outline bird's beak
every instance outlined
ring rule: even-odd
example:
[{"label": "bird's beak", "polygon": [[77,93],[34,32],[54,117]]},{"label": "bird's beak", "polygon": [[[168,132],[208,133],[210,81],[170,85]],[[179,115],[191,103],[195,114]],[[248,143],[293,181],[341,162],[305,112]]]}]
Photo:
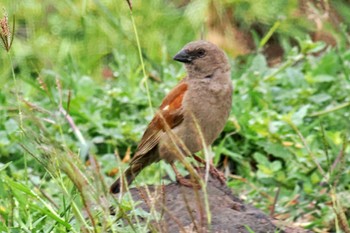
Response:
[{"label": "bird's beak", "polygon": [[182,50],[176,54],[173,58],[175,60],[180,62],[187,63],[191,62],[193,60],[191,56],[185,51],[187,50]]}]

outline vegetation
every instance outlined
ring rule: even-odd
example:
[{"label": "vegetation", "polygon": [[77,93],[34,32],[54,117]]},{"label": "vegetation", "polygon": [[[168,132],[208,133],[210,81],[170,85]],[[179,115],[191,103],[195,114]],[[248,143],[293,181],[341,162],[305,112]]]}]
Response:
[{"label": "vegetation", "polygon": [[[108,194],[108,186],[126,165],[155,109],[166,92],[185,75],[182,65],[172,61],[172,56],[187,42],[208,36],[223,47],[230,41],[225,33],[214,34],[211,25],[202,22],[216,14],[233,9],[234,20],[241,22],[241,30],[252,33],[253,48],[250,53],[235,57],[235,47],[226,47],[232,66],[232,78],[235,88],[231,115],[224,132],[213,146],[214,162],[228,174],[228,186],[242,198],[268,213],[289,223],[319,232],[349,232],[350,206],[349,110],[350,104],[350,52],[348,48],[348,21],[344,20],[335,34],[331,24],[325,24],[325,30],[335,36],[336,46],[310,40],[313,23],[304,18],[293,17],[293,13],[297,5],[289,5],[282,11],[282,0],[268,8],[269,1],[260,1],[261,7],[254,6],[252,1],[219,1],[213,14],[210,1],[132,1],[132,11],[127,2],[106,0],[78,1],[29,0],[20,2],[4,0],[8,20],[1,18],[1,36],[5,49],[0,51],[0,232],[7,232],[138,232],[147,232],[147,227],[140,223],[128,224],[119,217],[133,221],[133,215],[140,215],[150,220],[154,215],[140,212],[131,200],[112,197]],[[168,166],[162,162],[149,167],[136,179],[135,186],[147,183],[160,184],[164,175],[174,176]],[[280,63],[271,67],[262,49],[275,39],[284,50]],[[348,5],[342,1],[335,1],[334,10],[346,18]],[[116,217],[109,214],[111,205],[116,206]],[[289,30],[294,24],[297,32],[293,33]],[[225,23],[224,28],[233,26],[225,21],[220,21]],[[5,20],[9,31],[4,31]],[[255,28],[257,21],[261,30]]]}]

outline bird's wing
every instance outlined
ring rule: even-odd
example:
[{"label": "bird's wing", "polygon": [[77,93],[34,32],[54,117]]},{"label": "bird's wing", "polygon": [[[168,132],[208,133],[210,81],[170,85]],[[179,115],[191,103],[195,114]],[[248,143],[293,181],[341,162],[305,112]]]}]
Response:
[{"label": "bird's wing", "polygon": [[148,126],[139,144],[136,152],[132,160],[136,160],[138,157],[147,153],[155,147],[164,133],[167,125],[170,129],[175,127],[183,121],[183,111],[182,104],[183,98],[189,86],[182,80],[163,100],[157,113]]}]

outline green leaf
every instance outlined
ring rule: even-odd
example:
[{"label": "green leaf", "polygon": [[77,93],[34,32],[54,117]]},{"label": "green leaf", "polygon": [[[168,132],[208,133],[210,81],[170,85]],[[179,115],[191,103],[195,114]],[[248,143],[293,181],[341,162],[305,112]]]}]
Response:
[{"label": "green leaf", "polygon": [[263,165],[268,166],[269,162],[265,155],[262,154],[258,152],[255,152],[253,155],[254,158],[258,163],[259,164]]},{"label": "green leaf", "polygon": [[283,146],[279,144],[269,142],[261,141],[257,143],[258,145],[262,146],[267,153],[272,155],[276,157],[282,158],[283,160],[288,161],[292,156],[291,152]]},{"label": "green leaf", "polygon": [[7,134],[7,132],[3,131],[0,131],[0,149],[1,147],[1,146],[5,146],[10,144],[12,142],[8,139]]},{"label": "green leaf", "polygon": [[330,95],[323,93],[319,93],[321,94],[314,95],[309,98],[309,99],[315,103],[319,104],[320,103],[330,100],[331,100],[332,97]]},{"label": "green leaf", "polygon": [[0,167],[0,172],[6,169],[12,162],[9,162]]},{"label": "green leaf", "polygon": [[293,113],[291,119],[296,126],[297,124],[297,126],[302,124],[303,122],[304,117],[307,115],[307,112],[310,107],[310,105],[308,104],[306,105],[304,105],[300,107],[298,111]]},{"label": "green leaf", "polygon": [[253,59],[250,70],[254,72],[259,72],[260,74],[265,72],[267,69],[267,64],[265,56],[261,55],[263,54],[259,54]]},{"label": "green leaf", "polygon": [[311,176],[311,182],[314,184],[319,184],[321,180],[320,176],[315,172],[313,172]]},{"label": "green leaf", "polygon": [[44,204],[44,208],[40,206],[34,202],[30,201],[27,203],[31,206],[30,207],[36,210],[38,210],[44,214],[48,215],[50,217],[55,220],[69,229],[71,228],[71,225],[63,219],[55,212],[51,206],[42,199],[41,199],[39,195],[37,194],[31,189],[23,184],[14,181],[10,178],[6,177],[6,180],[10,188],[16,190],[23,192],[31,197],[39,201],[43,204]]},{"label": "green leaf", "polygon": [[229,150],[225,148],[221,148],[221,153],[225,154],[226,155],[232,159],[238,161],[242,159],[243,159],[242,155],[239,154]]},{"label": "green leaf", "polygon": [[13,119],[10,119],[6,121],[5,124],[5,128],[8,134],[11,134],[17,131],[19,127],[18,126],[17,122]]},{"label": "green leaf", "polygon": [[273,171],[276,172],[280,170],[281,170],[282,166],[280,161],[273,161],[270,166]]},{"label": "green leaf", "polygon": [[330,75],[325,74],[321,74],[319,75],[318,75],[314,77],[313,78],[314,81],[317,82],[330,82],[335,80],[335,77]]}]

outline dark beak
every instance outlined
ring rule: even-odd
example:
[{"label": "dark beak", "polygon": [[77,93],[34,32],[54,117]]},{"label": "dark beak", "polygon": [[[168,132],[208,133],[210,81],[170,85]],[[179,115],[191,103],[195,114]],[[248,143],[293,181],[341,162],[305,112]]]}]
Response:
[{"label": "dark beak", "polygon": [[191,56],[185,51],[187,50],[182,50],[176,54],[173,58],[175,60],[180,62],[187,63],[191,62],[193,60]]}]

